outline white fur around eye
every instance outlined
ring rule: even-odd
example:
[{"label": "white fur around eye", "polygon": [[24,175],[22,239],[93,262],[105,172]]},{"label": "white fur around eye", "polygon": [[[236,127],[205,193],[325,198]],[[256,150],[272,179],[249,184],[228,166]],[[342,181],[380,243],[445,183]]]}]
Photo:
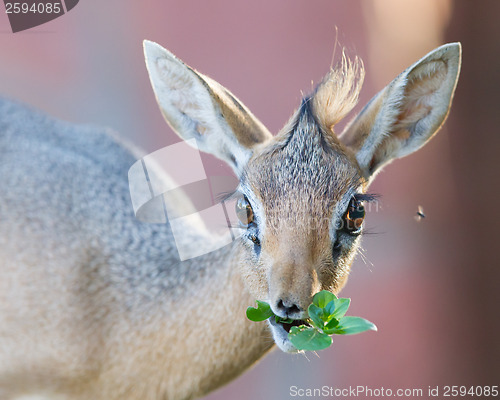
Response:
[{"label": "white fur around eye", "polygon": [[348,207],[350,201],[353,196],[357,193],[361,191],[361,188],[350,188],[344,195],[339,202],[335,205],[330,222],[330,236],[332,243],[335,243],[337,236],[337,230],[338,224],[342,223],[343,217]]},{"label": "white fur around eye", "polygon": [[266,220],[262,204],[260,201],[250,188],[241,184],[240,185],[237,190],[240,193],[244,194],[247,198],[252,208],[254,215],[255,222],[258,227],[259,233],[262,237],[265,233],[266,227]]}]

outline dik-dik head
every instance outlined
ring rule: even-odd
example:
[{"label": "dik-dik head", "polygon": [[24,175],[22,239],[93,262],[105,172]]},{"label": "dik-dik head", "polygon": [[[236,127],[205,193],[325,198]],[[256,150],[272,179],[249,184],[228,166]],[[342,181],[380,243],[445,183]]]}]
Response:
[{"label": "dik-dik head", "polygon": [[[239,178],[237,213],[244,233],[239,239],[241,267],[247,286],[255,298],[269,302],[275,314],[285,318],[304,319],[313,295],[322,289],[338,293],[345,284],[363,229],[364,212],[363,203],[374,199],[366,191],[370,182],[383,166],[422,147],[440,128],[447,116],[460,69],[461,48],[458,42],[441,46],[407,69],[373,98],[338,137],[333,128],[356,104],[364,74],[361,63],[344,58],[338,67],[330,72],[311,95],[305,98],[286,126],[274,137],[238,99],[218,83],[194,70],[157,44],[145,41],[145,52],[149,74],[160,108],[168,123],[184,139],[195,138],[200,149],[212,154],[228,163]],[[284,351],[295,350],[287,338],[287,327],[272,320],[270,324],[276,344]]]}]

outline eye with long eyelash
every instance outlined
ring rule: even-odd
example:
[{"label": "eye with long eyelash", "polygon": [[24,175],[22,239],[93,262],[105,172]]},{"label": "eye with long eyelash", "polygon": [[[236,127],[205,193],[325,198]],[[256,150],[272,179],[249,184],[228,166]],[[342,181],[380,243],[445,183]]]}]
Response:
[{"label": "eye with long eyelash", "polygon": [[260,241],[256,235],[252,234],[250,237],[250,240],[255,244],[253,245],[260,246]]},{"label": "eye with long eyelash", "polygon": [[361,227],[364,221],[366,212],[364,207],[363,202],[375,202],[379,199],[380,195],[374,194],[358,193],[353,196],[350,200],[349,204],[345,213],[344,214],[342,222],[343,222],[343,230],[348,233],[352,235],[357,235],[361,233]]},{"label": "eye with long eyelash", "polygon": [[362,203],[354,197],[350,201],[349,205],[344,216],[345,228],[349,233],[354,233],[360,231],[363,222],[365,217],[365,209]]},{"label": "eye with long eyelash", "polygon": [[236,205],[236,214],[240,223],[243,227],[247,227],[254,222],[254,215],[253,210],[246,196],[238,198]]}]

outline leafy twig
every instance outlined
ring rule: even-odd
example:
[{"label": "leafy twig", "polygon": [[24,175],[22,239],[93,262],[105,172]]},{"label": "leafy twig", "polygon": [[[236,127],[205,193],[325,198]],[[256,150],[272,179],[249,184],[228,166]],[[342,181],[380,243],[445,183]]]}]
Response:
[{"label": "leafy twig", "polygon": [[[308,308],[308,313],[309,317],[306,321],[309,325],[292,326],[288,335],[289,341],[299,350],[308,350],[313,351],[325,349],[332,344],[332,339],[331,335],[337,334],[341,335],[361,333],[370,330],[376,331],[377,327],[371,322],[363,318],[350,316],[344,316],[350,304],[350,299],[346,298],[338,298],[332,293],[328,291],[321,291],[314,296],[312,304]],[[291,324],[294,320],[281,318],[273,313],[269,304],[265,302],[257,300],[257,308],[249,307],[246,312],[247,318],[253,321],[263,321],[274,316],[277,323]]]}]

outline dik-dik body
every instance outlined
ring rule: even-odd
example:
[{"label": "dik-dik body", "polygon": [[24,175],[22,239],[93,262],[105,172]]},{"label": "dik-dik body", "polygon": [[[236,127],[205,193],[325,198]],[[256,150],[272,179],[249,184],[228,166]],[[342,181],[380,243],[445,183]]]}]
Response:
[{"label": "dik-dik body", "polygon": [[[295,351],[287,337],[288,326],[274,322],[252,323],[245,318],[245,309],[257,299],[269,302],[275,314],[301,321],[314,294],[323,289],[338,293],[345,284],[360,238],[363,216],[359,212],[370,181],[385,164],[419,149],[439,129],[447,116],[460,68],[460,44],[443,45],[406,70],[368,103],[339,137],[333,131],[333,126],[355,106],[363,77],[362,64],[344,59],[303,102],[283,129],[274,137],[233,95],[216,82],[196,72],[155,43],[145,42],[146,63],[159,106],[168,123],[183,139],[195,139],[199,148],[227,162],[241,181],[238,187],[242,235],[227,247],[180,263],[169,224],[145,224],[134,217],[126,173],[140,154],[104,130],[59,122],[23,105],[2,99],[0,106],[0,400],[11,400],[28,394],[50,399],[170,399],[187,399],[200,396],[236,377],[271,348],[270,335],[283,351]],[[191,229],[186,231],[186,241],[204,240]]]}]

